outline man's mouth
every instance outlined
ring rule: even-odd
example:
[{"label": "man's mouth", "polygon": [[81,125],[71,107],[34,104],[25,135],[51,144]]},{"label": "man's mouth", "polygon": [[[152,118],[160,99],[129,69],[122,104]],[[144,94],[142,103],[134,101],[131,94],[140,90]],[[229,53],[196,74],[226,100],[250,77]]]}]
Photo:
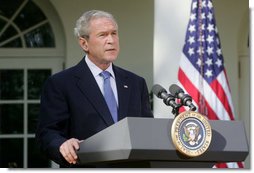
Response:
[{"label": "man's mouth", "polygon": [[117,49],[112,49],[114,48],[110,49],[106,49],[106,51],[115,51]]}]

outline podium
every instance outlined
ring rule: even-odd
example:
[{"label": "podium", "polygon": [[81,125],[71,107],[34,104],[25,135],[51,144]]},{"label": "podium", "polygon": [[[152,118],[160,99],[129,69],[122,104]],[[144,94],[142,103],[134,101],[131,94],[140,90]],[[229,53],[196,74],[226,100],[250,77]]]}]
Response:
[{"label": "podium", "polygon": [[187,157],[178,152],[173,144],[171,137],[171,126],[174,119],[145,118],[127,117],[87,139],[80,144],[80,148],[77,153],[79,158],[78,162],[80,165],[105,168],[107,167],[114,168],[207,168],[212,167],[218,162],[233,162],[244,161],[248,155],[249,151],[248,143],[243,122],[239,121],[208,120],[212,128],[212,139],[209,147],[206,152],[199,156],[195,157]]}]

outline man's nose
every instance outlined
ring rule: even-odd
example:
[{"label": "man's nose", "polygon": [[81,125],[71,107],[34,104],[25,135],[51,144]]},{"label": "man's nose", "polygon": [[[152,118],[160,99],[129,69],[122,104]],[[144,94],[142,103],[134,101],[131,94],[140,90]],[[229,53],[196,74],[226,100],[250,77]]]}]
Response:
[{"label": "man's nose", "polygon": [[107,43],[113,43],[114,41],[114,36],[110,34],[107,36]]}]

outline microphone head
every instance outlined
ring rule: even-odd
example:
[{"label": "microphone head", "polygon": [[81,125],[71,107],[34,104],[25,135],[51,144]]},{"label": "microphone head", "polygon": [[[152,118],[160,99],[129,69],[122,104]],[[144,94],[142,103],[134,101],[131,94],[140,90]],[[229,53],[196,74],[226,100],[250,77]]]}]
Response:
[{"label": "microphone head", "polygon": [[174,96],[176,96],[180,93],[184,93],[183,89],[181,89],[178,85],[174,84],[172,84],[169,89],[170,93]]},{"label": "microphone head", "polygon": [[156,84],[152,87],[152,91],[157,97],[162,98],[161,95],[161,93],[165,92],[166,94],[167,92],[163,87],[158,84]]}]

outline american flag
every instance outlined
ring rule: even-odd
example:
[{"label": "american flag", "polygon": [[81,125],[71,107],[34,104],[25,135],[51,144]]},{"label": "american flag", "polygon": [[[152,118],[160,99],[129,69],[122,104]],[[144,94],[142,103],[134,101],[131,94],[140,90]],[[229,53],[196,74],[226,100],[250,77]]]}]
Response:
[{"label": "american flag", "polygon": [[[198,107],[198,111],[212,120],[235,120],[233,105],[231,97],[231,93],[226,73],[218,32],[215,21],[214,14],[214,9],[211,0],[192,0],[191,12],[181,59],[178,74],[178,83],[185,91],[187,93],[192,96],[194,104]],[[214,167],[221,168],[243,168],[243,162],[234,163],[236,162],[232,162],[230,163],[219,163]]]}]

